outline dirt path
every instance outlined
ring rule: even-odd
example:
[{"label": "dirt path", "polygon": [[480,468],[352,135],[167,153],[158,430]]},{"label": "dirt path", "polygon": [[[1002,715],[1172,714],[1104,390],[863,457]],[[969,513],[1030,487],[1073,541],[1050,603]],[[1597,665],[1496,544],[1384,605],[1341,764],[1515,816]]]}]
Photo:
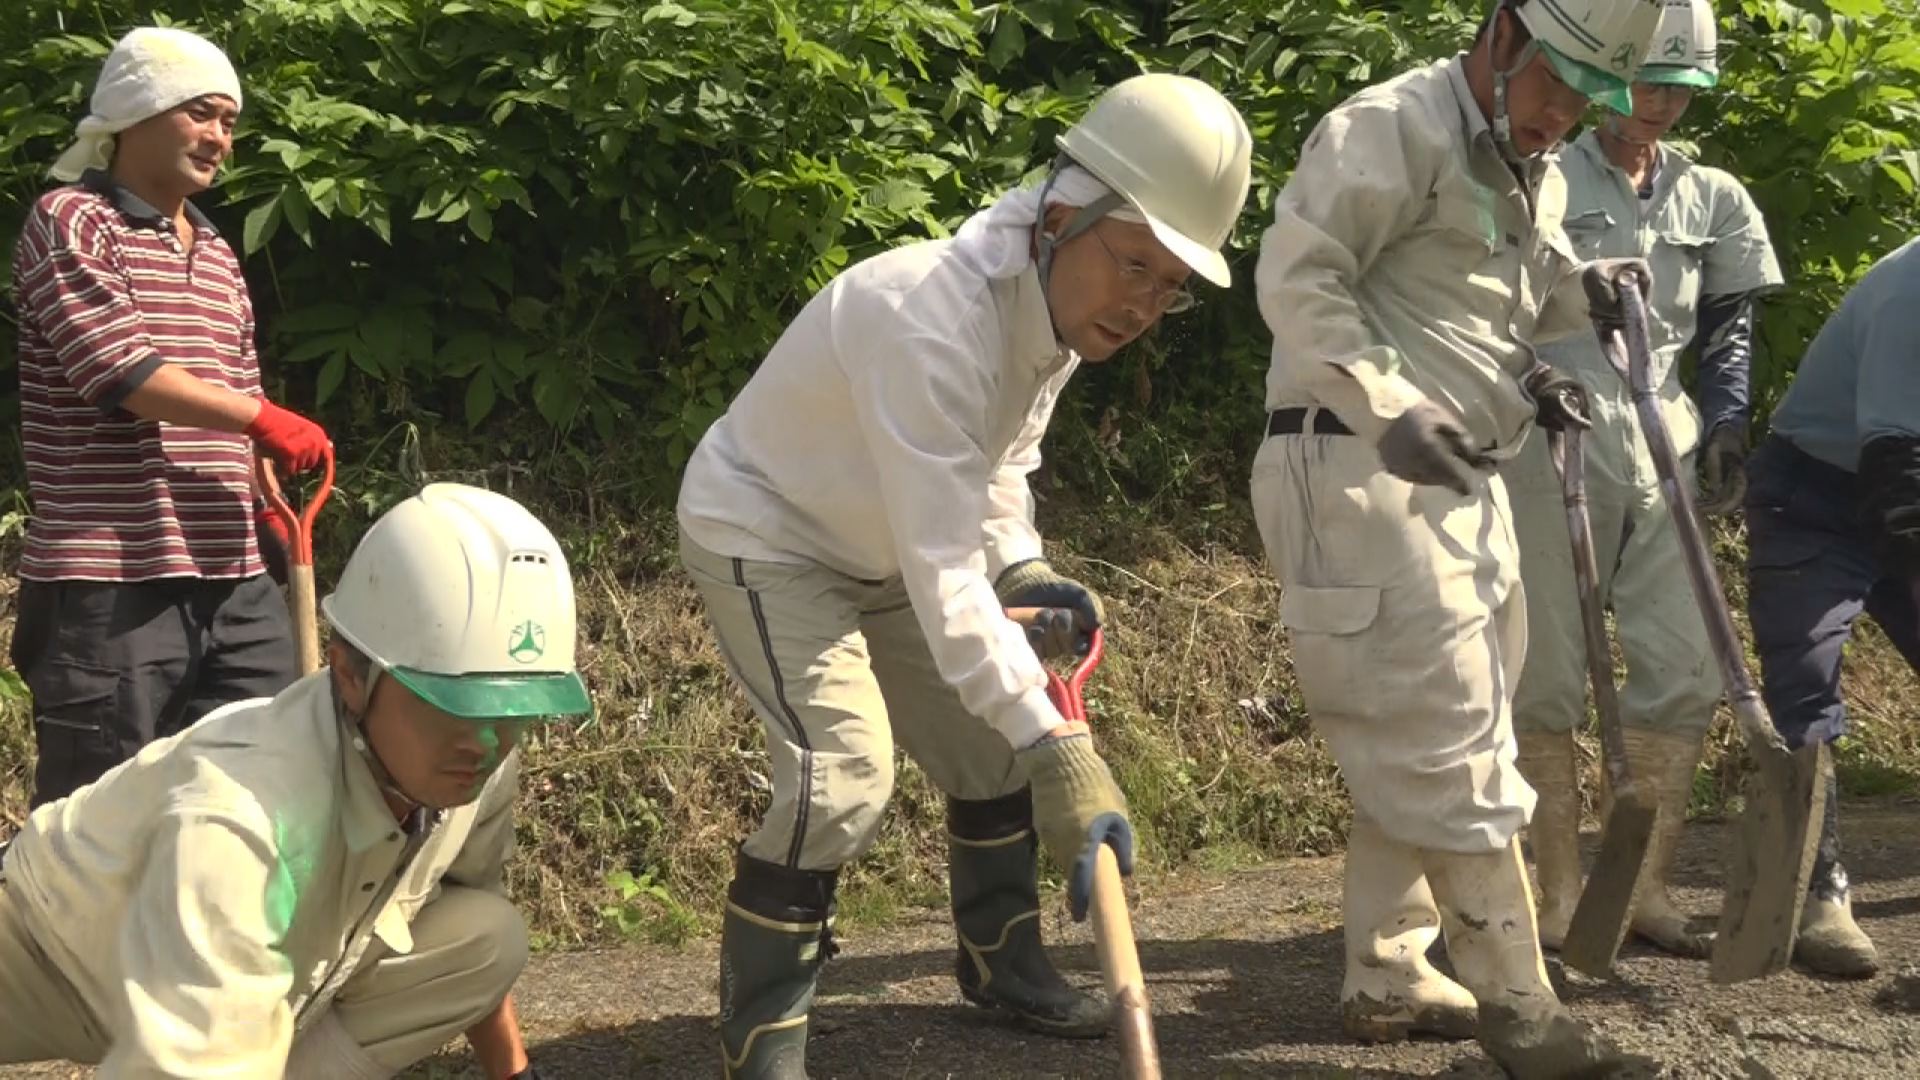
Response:
[{"label": "dirt path", "polygon": [[[1340,861],[1332,857],[1155,883],[1134,909],[1168,1076],[1498,1077],[1474,1045],[1426,1043],[1367,1049],[1342,1040],[1334,1008],[1342,975],[1338,912]],[[1630,1048],[1660,1058],[1672,1077],[1901,1077],[1920,1073],[1920,1012],[1907,1012],[1892,1001],[1893,971],[1920,958],[1920,807],[1877,804],[1847,810],[1847,851],[1856,882],[1856,911],[1880,948],[1886,973],[1866,982],[1831,982],[1794,972],[1736,987],[1714,987],[1701,963],[1668,960],[1630,944],[1615,982],[1600,982],[1550,966],[1572,1007]],[[962,1004],[950,981],[951,933],[939,912],[927,912],[888,930],[848,935],[824,979],[809,1056],[814,1077],[1086,1077],[1119,1075],[1116,1044],[1062,1042],[1021,1034]],[[539,1065],[548,1079],[714,1075],[715,944],[707,941],[681,950],[639,948],[538,957],[516,991]],[[1678,874],[1683,904],[1697,911],[1711,907],[1724,829],[1700,825],[1689,831]],[[1086,931],[1052,918],[1047,931],[1076,977],[1098,981]],[[451,1054],[408,1075],[439,1080],[473,1075]],[[73,1075],[64,1071],[0,1070],[6,1077]]]}]

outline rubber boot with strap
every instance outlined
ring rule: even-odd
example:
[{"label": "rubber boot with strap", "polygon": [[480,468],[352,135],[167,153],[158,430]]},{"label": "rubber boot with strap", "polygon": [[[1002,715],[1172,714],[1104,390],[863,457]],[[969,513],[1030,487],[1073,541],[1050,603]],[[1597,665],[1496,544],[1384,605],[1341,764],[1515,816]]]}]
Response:
[{"label": "rubber boot with strap", "polygon": [[740,854],[728,893],[721,946],[720,1025],[723,1076],[743,1080],[806,1080],[805,1055],[809,1014],[821,965],[836,951],[832,938],[833,896],[838,872],[795,870]]},{"label": "rubber boot with strap", "polygon": [[1565,1010],[1549,983],[1539,942],[1532,896],[1517,840],[1501,851],[1469,854],[1423,849],[1422,862],[1443,919],[1448,952],[1459,980],[1474,994],[1478,1005],[1480,1045],[1510,1075],[1528,1080],[1607,1076],[1626,1066],[1640,1064]]},{"label": "rubber boot with strap", "polygon": [[1875,974],[1878,968],[1877,949],[1852,916],[1849,877],[1840,860],[1837,784],[1829,763],[1821,829],[1810,885],[1794,950],[1794,959],[1816,973],[1844,978],[1864,978]]},{"label": "rubber boot with strap", "polygon": [[1540,892],[1538,916],[1540,944],[1556,951],[1563,943],[1583,888],[1578,837],[1581,806],[1572,733],[1516,729],[1519,769],[1538,797],[1526,834],[1537,870]]},{"label": "rubber boot with strap", "polygon": [[1632,930],[1639,937],[1669,953],[1690,958],[1707,958],[1711,953],[1714,934],[1711,920],[1691,918],[1679,909],[1670,895],[1668,877],[1685,824],[1696,768],[1702,753],[1704,733],[1658,730],[1625,726],[1622,731],[1630,771],[1640,785],[1650,785],[1658,800],[1658,815],[1635,896]]},{"label": "rubber boot with strap", "polygon": [[1426,955],[1441,933],[1440,916],[1426,881],[1418,850],[1390,838],[1372,820],[1357,813],[1348,837],[1343,898],[1346,963],[1341,1005],[1343,1028],[1350,1037],[1367,1042],[1399,1041],[1419,1033],[1453,1039],[1472,1039],[1477,1026],[1473,994],[1432,967]]},{"label": "rubber boot with strap", "polygon": [[1038,842],[1033,828],[1030,791],[1025,788],[1005,797],[980,801],[949,799],[948,812],[951,904],[958,938],[956,975],[962,995],[973,1004],[1007,1011],[1027,1027],[1039,1033],[1072,1038],[1100,1037],[1108,1031],[1108,1011],[1101,1001],[1068,985],[1042,948],[1037,877]]}]

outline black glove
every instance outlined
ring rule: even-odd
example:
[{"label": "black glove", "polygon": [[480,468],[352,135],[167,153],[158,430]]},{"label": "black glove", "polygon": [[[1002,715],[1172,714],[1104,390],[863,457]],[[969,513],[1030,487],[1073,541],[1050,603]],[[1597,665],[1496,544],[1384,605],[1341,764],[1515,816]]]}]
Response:
[{"label": "black glove", "polygon": [[1463,497],[1471,492],[1471,472],[1486,463],[1484,456],[1475,450],[1465,429],[1447,409],[1424,398],[1408,408],[1385,429],[1376,446],[1384,468],[1393,475],[1412,484],[1445,486]]},{"label": "black glove", "polygon": [[1744,428],[1735,422],[1716,426],[1708,436],[1700,452],[1701,474],[1699,508],[1702,513],[1717,516],[1733,513],[1742,505],[1746,489],[1745,465],[1747,454],[1747,440]]},{"label": "black glove", "polygon": [[1079,621],[1081,634],[1089,633],[1104,623],[1104,609],[1100,598],[1085,585],[1060,575],[1044,560],[1038,558],[1025,560],[1008,567],[995,583],[996,594],[1004,608],[1032,607],[1073,609]]},{"label": "black glove", "polygon": [[1888,576],[1920,579],[1920,436],[1890,435],[1873,438],[1861,447],[1858,474],[1863,524],[1871,537],[1881,571]]},{"label": "black glove", "polygon": [[1537,362],[1522,379],[1522,387],[1536,404],[1535,423],[1546,429],[1563,432],[1570,429],[1590,430],[1592,426],[1590,402],[1585,388],[1575,379],[1544,363]]},{"label": "black glove", "polygon": [[1650,307],[1653,280],[1650,264],[1642,257],[1621,257],[1594,260],[1583,265],[1582,282],[1588,300],[1590,313],[1603,347],[1607,345],[1610,332],[1625,326],[1625,310],[1618,291],[1619,276],[1630,270],[1636,275],[1639,295],[1644,309]]}]

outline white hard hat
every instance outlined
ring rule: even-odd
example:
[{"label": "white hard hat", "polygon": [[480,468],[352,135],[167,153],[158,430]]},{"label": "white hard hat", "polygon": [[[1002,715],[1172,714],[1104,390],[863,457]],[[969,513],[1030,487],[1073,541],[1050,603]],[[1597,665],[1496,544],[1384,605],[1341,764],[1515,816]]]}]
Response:
[{"label": "white hard hat", "polygon": [[1623,114],[1631,114],[1630,84],[1647,55],[1662,17],[1663,0],[1507,0],[1551,63],[1561,79],[1591,99]]},{"label": "white hard hat", "polygon": [[1717,49],[1717,27],[1710,0],[1665,0],[1663,15],[1650,52],[1637,77],[1638,81],[1708,88],[1715,86],[1718,80]]},{"label": "white hard hat", "polygon": [[388,511],[364,535],[321,609],[334,632],[423,700],[453,715],[481,720],[584,714],[592,709],[585,685],[575,669],[575,602],[569,567],[552,533],[520,504],[503,495],[466,485],[436,482]]},{"label": "white hard hat", "polygon": [[1242,210],[1250,188],[1252,139],[1243,117],[1218,91],[1193,77],[1155,73],[1132,77],[1103,92],[1082,120],[1057,139],[1060,150],[1110,188],[1144,218],[1161,244],[1190,268],[1218,286],[1229,287],[1232,277],[1222,252]]}]

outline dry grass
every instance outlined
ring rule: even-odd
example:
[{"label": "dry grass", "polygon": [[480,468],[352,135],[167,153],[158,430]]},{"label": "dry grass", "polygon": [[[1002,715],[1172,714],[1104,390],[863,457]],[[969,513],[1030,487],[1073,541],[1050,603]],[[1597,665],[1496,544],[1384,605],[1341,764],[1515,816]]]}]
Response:
[{"label": "dry grass", "polygon": [[[734,847],[765,800],[765,757],[757,727],[725,675],[695,594],[673,567],[670,522],[659,510],[611,518],[599,507],[521,493],[522,498],[552,508],[576,561],[584,663],[600,709],[592,724],[547,730],[529,746],[513,885],[545,946],[560,947],[631,937],[674,940],[711,929]],[[1148,878],[1192,860],[1215,866],[1275,855],[1328,852],[1338,847],[1348,810],[1336,772],[1305,720],[1275,612],[1276,594],[1244,511],[1229,508],[1201,522],[1155,523],[1128,509],[1062,506],[1055,499],[1043,513],[1049,536],[1071,538],[1053,553],[1058,566],[1103,591],[1112,616],[1108,659],[1089,690],[1098,736],[1133,804]],[[875,848],[846,878],[842,911],[851,922],[882,921],[903,906],[944,902],[943,806],[917,769],[903,766],[893,812]],[[1868,628],[1853,653],[1846,683],[1859,731],[1842,750],[1843,776],[1852,791],[1907,790],[1920,772],[1920,738],[1911,722],[1917,681],[1876,631]],[[5,696],[0,719],[0,813],[18,823],[32,748],[18,694]],[[1718,813],[1741,765],[1724,717],[1702,776],[1696,811]],[[320,562],[324,583],[377,499],[343,510]],[[0,644],[10,632],[13,584],[0,585]]]}]

